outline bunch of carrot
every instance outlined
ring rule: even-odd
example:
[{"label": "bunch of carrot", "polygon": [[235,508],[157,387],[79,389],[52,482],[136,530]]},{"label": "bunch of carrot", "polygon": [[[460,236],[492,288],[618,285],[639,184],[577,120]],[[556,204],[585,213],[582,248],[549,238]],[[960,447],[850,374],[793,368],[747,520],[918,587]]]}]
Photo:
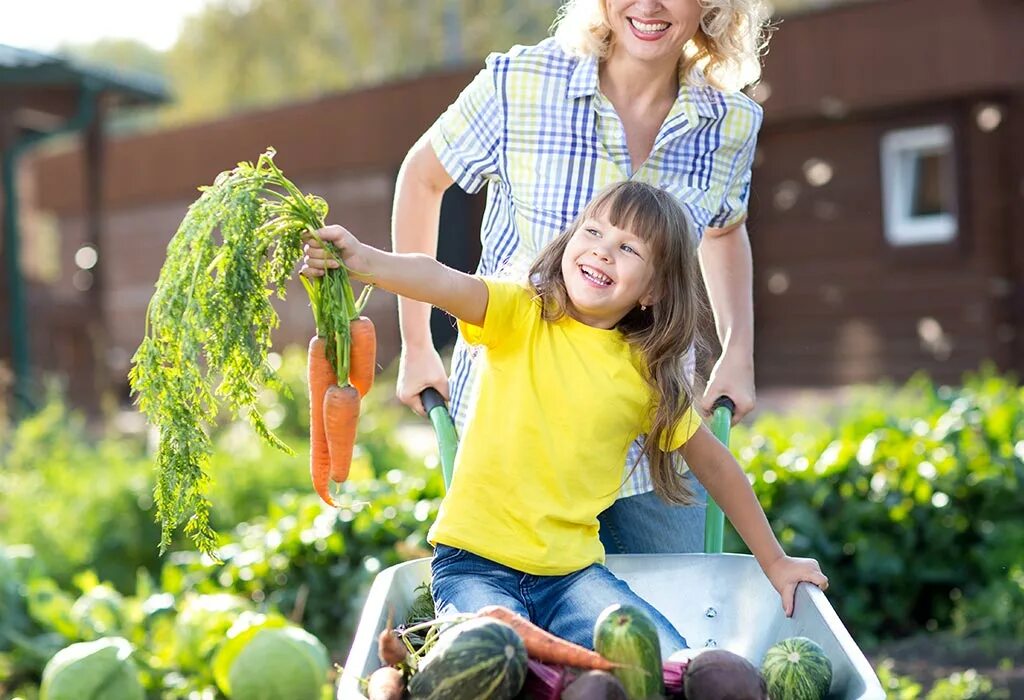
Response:
[{"label": "bunch of carrot", "polygon": [[318,333],[309,341],[307,377],[310,395],[310,472],[314,488],[325,504],[335,505],[330,493],[330,482],[343,483],[348,477],[352,459],[361,400],[373,385],[376,360],[376,338],[374,325],[369,318],[360,315],[372,287],[366,286],[358,299],[354,298],[344,265],[328,270],[324,276],[312,279],[301,278],[310,298]]}]

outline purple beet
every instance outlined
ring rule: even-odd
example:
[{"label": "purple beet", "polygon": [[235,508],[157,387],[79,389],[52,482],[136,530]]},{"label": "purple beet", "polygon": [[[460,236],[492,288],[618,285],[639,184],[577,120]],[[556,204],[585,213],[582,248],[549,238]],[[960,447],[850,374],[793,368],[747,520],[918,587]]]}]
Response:
[{"label": "purple beet", "polygon": [[684,697],[688,700],[767,700],[767,691],[765,682],[758,670],[749,661],[738,655],[722,649],[713,649],[700,654],[690,661],[684,676]]}]

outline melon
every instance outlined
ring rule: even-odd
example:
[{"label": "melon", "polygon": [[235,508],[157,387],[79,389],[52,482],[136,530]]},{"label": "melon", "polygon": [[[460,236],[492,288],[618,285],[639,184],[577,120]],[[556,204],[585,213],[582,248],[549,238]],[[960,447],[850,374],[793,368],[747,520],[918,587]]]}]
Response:
[{"label": "melon", "polygon": [[833,671],[831,662],[820,645],[805,637],[792,637],[777,643],[768,650],[761,665],[761,671],[767,685],[769,697],[788,700],[821,700],[827,696],[832,681]]},{"label": "melon", "polygon": [[118,637],[106,637],[94,641],[75,643],[63,649],[50,659],[43,671],[39,698],[43,700],[144,700],[144,691],[138,677],[138,670],[132,659],[133,647],[126,639]]},{"label": "melon", "polygon": [[518,694],[525,681],[527,666],[527,655],[522,639],[509,625],[491,618],[477,618],[453,626],[442,632],[435,644],[421,661],[419,669],[411,678],[408,688],[412,700],[509,700]]},{"label": "melon", "polygon": [[639,608],[625,605],[613,604],[604,610],[595,624],[594,637],[594,649],[602,656],[611,661],[623,665],[611,671],[623,685],[630,700],[647,700],[651,698],[660,698],[664,693],[660,644],[656,626],[647,613]]}]

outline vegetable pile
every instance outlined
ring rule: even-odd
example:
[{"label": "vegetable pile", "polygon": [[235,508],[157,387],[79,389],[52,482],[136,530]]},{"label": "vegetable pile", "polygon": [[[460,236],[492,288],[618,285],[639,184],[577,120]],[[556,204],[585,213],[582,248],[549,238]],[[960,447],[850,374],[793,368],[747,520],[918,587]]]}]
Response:
[{"label": "vegetable pile", "polygon": [[[244,162],[218,176],[193,203],[168,246],[167,255],[147,311],[145,336],[135,355],[129,379],[140,409],[159,431],[154,498],[162,531],[160,550],[165,551],[179,525],[202,552],[213,555],[217,538],[210,526],[210,504],[205,495],[208,462],[212,449],[207,427],[222,409],[246,417],[262,440],[290,454],[291,450],[272,432],[260,410],[257,399],[264,386],[284,390],[267,360],[273,330],[280,322],[270,296],[285,297],[285,286],[303,253],[303,242],[323,227],[328,205],[322,198],[301,193],[275,164],[273,148],[265,151],[255,164]],[[316,491],[330,505],[329,480],[344,481],[351,459],[360,399],[372,382],[375,350],[372,323],[359,316],[371,287],[355,298],[343,265],[314,280],[302,279],[310,300],[318,335],[310,342],[311,438],[311,474]],[[340,260],[332,247],[324,247]]]},{"label": "vegetable pile", "polygon": [[[828,694],[832,666],[818,644],[801,637],[786,639],[769,649],[761,672],[745,658],[723,649],[706,649],[688,661],[662,661],[657,631],[652,619],[642,609],[616,604],[605,609],[594,626],[594,651],[556,637],[505,607],[488,606],[475,613],[432,618],[433,606],[427,585],[420,586],[406,623],[393,630],[391,618],[378,638],[378,654],[383,665],[365,680],[368,700],[512,700],[526,697],[536,700],[656,700],[666,698],[693,700],[719,700],[726,698],[765,700],[770,697],[821,700]],[[828,666],[827,680],[819,670],[821,665]]]}]

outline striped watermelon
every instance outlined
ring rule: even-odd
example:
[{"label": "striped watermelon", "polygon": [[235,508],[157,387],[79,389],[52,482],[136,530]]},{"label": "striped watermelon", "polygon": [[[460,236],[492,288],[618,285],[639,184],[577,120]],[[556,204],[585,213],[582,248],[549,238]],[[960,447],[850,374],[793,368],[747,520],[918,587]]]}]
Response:
[{"label": "striped watermelon", "polygon": [[664,693],[660,644],[656,626],[646,612],[636,607],[614,604],[604,610],[595,624],[594,639],[594,650],[610,661],[623,664],[612,672],[622,683],[630,700],[645,700],[662,697]]},{"label": "striped watermelon", "polygon": [[444,631],[422,661],[418,671],[411,678],[408,688],[412,700],[510,700],[520,691],[525,680],[527,665],[527,654],[521,638],[509,625],[491,618],[478,618],[458,624]]},{"label": "striped watermelon", "polygon": [[832,681],[833,671],[831,662],[820,645],[805,637],[792,637],[777,643],[768,650],[762,663],[761,672],[767,684],[769,695],[772,699],[787,700],[821,700],[827,696]]}]

